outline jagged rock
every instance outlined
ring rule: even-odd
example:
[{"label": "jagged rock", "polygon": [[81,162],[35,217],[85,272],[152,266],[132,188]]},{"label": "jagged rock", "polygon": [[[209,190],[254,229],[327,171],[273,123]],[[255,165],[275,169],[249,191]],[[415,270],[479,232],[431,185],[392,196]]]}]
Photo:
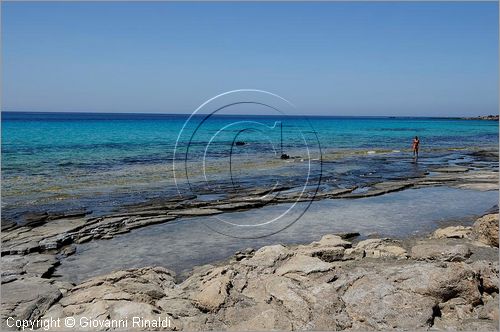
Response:
[{"label": "jagged rock", "polygon": [[254,255],[249,259],[245,259],[241,261],[242,264],[261,268],[275,268],[277,262],[286,258],[291,254],[288,248],[281,245],[273,245],[264,247],[256,251]]},{"label": "jagged rock", "polygon": [[332,268],[331,264],[325,262],[317,258],[299,254],[292,257],[276,270],[276,275],[284,275],[291,272],[303,274],[308,274],[318,272],[324,272],[329,270]]},{"label": "jagged rock", "polygon": [[232,202],[221,204],[214,205],[213,208],[219,210],[225,211],[238,210],[249,209],[265,205],[265,202],[259,201],[252,201],[248,202]]},{"label": "jagged rock", "polygon": [[7,317],[14,317],[20,320],[28,319],[29,320],[37,320],[57,300],[61,297],[61,293],[51,280],[35,277],[22,278],[8,283],[2,284],[1,313],[2,321],[2,327],[6,328],[6,321]]},{"label": "jagged rock", "polygon": [[464,245],[456,245],[434,244],[419,244],[412,247],[411,254],[411,258],[419,260],[431,260],[454,261],[463,261],[470,257],[472,253],[468,247]]},{"label": "jagged rock", "polygon": [[71,245],[67,246],[60,251],[60,254],[65,257],[67,257],[73,255],[76,251],[76,246],[74,245]]},{"label": "jagged rock", "polygon": [[[22,216],[23,220],[28,221],[28,226],[18,225],[12,221],[2,220],[2,255],[12,255],[57,250],[64,246],[75,242],[80,243],[91,240],[106,239],[108,235],[115,235],[152,224],[166,222],[181,216],[198,216],[216,214],[228,209],[249,209],[264,204],[296,201],[297,197],[293,194],[284,194],[277,197],[268,194],[272,192],[282,192],[293,187],[283,186],[275,189],[263,188],[256,188],[249,190],[237,190],[216,202],[200,201],[194,200],[195,196],[171,199],[159,199],[133,206],[125,212],[103,217],[86,217],[91,212],[84,209],[59,212],[36,212]],[[352,191],[357,187],[347,188],[334,188],[329,191],[319,192],[316,196],[307,194],[299,200],[348,197],[352,198],[379,195],[416,186],[433,185],[447,183],[454,186],[490,186],[486,189],[498,189],[498,172],[490,170],[480,170],[472,169],[466,173],[456,172],[443,173],[429,177],[421,177],[413,179],[388,181],[374,184],[367,192],[356,193]],[[344,257],[358,257],[358,253],[348,250]],[[498,243],[498,239],[490,236],[488,243]],[[222,209],[216,209],[217,204]],[[494,155],[496,151],[488,154]],[[380,253],[374,252],[375,256]]]},{"label": "jagged rock", "polygon": [[471,268],[475,270],[481,282],[482,288],[483,291],[490,294],[493,293],[498,293],[499,289],[499,262],[490,262],[482,260],[480,261],[476,261],[471,264]]},{"label": "jagged rock", "polygon": [[386,181],[388,182],[383,182],[373,185],[373,187],[366,191],[357,193],[354,191],[343,195],[339,195],[338,197],[349,198],[357,198],[377,196],[389,193],[403,190],[414,186],[414,183],[410,181]]},{"label": "jagged rock", "polygon": [[471,232],[472,227],[458,226],[452,226],[438,229],[433,233],[432,237],[435,238],[439,239],[446,238],[467,238]]},{"label": "jagged rock", "polygon": [[363,257],[374,258],[378,258],[382,257],[404,259],[407,257],[407,251],[399,245],[397,241],[386,239],[368,239],[358,243],[355,248],[358,253],[362,253]]},{"label": "jagged rock", "polygon": [[324,246],[316,247],[312,247],[304,246],[299,249],[299,253],[305,255],[319,258],[320,259],[325,262],[332,262],[344,259],[344,255],[345,249],[342,247],[337,246],[329,247],[331,246],[323,247]]},{"label": "jagged rock", "polygon": [[153,217],[138,217],[127,220],[125,223],[127,229],[133,229],[143,227],[149,225],[162,223],[170,221],[175,219],[175,217],[169,216],[155,216]]},{"label": "jagged rock", "polygon": [[234,275],[232,271],[228,271],[223,268],[221,269],[217,269],[207,275],[207,277],[202,280],[202,290],[195,297],[196,306],[205,312],[212,312],[217,310],[227,300],[229,289],[231,286],[231,280]]},{"label": "jagged rock", "polygon": [[420,271],[418,280],[411,280],[415,272],[411,268],[407,268],[399,277],[402,283],[406,284],[413,292],[424,295],[431,296],[443,302],[455,297],[459,297],[463,298],[473,305],[480,303],[481,294],[479,288],[480,284],[475,271],[465,263],[459,262],[458,263],[436,264],[421,263],[414,266]]},{"label": "jagged rock", "polygon": [[[495,293],[494,296],[483,296],[482,300],[484,304],[475,306],[460,297],[454,298],[446,302],[439,304],[439,312],[440,316],[435,318],[434,326],[439,329],[473,331],[471,330],[488,331],[498,330],[498,323],[496,327],[494,322],[498,322],[498,294]],[[456,324],[461,321],[460,325]]]},{"label": "jagged rock", "polygon": [[[91,318],[128,319],[135,315],[154,318],[167,316],[172,318],[172,327],[177,330],[384,330],[390,329],[423,330],[440,327],[449,329],[493,327],[498,320],[498,262],[470,259],[465,262],[445,262],[450,256],[444,252],[460,253],[463,247],[481,251],[483,256],[499,252],[494,247],[474,247],[468,239],[452,239],[446,240],[424,239],[413,247],[412,256],[408,256],[401,242],[388,239],[373,239],[361,241],[351,249],[351,243],[333,235],[328,235],[308,245],[288,247],[281,245],[267,246],[255,251],[249,249],[236,255],[234,259],[216,266],[208,265],[196,268],[183,282],[175,283],[174,274],[163,268],[145,268],[125,270],[93,278],[75,286],[45,279],[62,297],[44,313],[43,318],[87,317]],[[12,270],[19,269],[21,264],[13,258]],[[25,283],[22,278],[4,284]],[[449,245],[461,240],[468,245]],[[350,254],[358,260],[346,260]]]},{"label": "jagged rock", "polygon": [[341,233],[337,233],[333,235],[339,236],[341,239],[345,240],[354,238],[360,236],[360,233],[358,232],[345,232]]},{"label": "jagged rock", "polygon": [[311,246],[316,246],[316,247],[320,246],[341,247],[345,248],[349,248],[352,246],[351,242],[347,241],[345,241],[342,237],[337,235],[327,234],[322,237],[320,241],[311,243]]},{"label": "jagged rock", "polygon": [[451,320],[464,320],[469,319],[473,317],[473,311],[474,307],[469,303],[465,299],[457,297],[458,298],[453,298],[443,303],[439,304],[439,310],[441,314],[441,319],[446,320],[444,321]]},{"label": "jagged rock", "polygon": [[361,265],[348,271],[344,271],[337,280],[333,283],[340,293],[345,290],[343,297],[349,315],[353,320],[353,329],[368,330],[407,329],[415,330],[428,328],[433,322],[436,306],[440,303],[448,301],[454,298],[462,298],[473,306],[479,303],[481,296],[479,289],[480,285],[473,270],[464,263],[450,263],[446,266],[436,263],[403,261],[397,264],[390,264],[388,260],[381,263],[376,263],[369,265]]},{"label": "jagged rock", "polygon": [[91,240],[95,236],[91,235],[86,235],[81,237],[76,240],[75,239],[75,243],[79,244],[87,242]]},{"label": "jagged rock", "polygon": [[157,319],[159,311],[155,304],[157,300],[165,296],[166,292],[174,287],[174,274],[167,269],[156,267],[150,268],[133,269],[115,272],[108,275],[94,278],[72,288],[67,291],[63,298],[46,312],[43,318],[66,317],[73,317],[77,320],[83,317],[94,319],[102,319],[106,317],[110,319],[131,321],[133,316],[138,316],[148,319]]},{"label": "jagged rock", "polygon": [[[413,329],[426,328],[432,319],[433,313],[433,308],[436,304],[437,300],[431,297],[412,292],[391,279],[397,278],[395,268],[384,271],[377,270],[377,273],[367,273],[353,283],[341,297],[346,304],[349,315],[353,320],[353,328],[362,330]],[[417,279],[419,276],[416,270],[413,279]]]},{"label": "jagged rock", "polygon": [[473,226],[472,231],[472,237],[480,242],[493,246],[498,247],[499,245],[499,214],[489,214],[477,219]]},{"label": "jagged rock", "polygon": [[23,215],[23,219],[21,223],[19,223],[23,226],[36,227],[34,226],[40,225],[46,222],[49,216],[50,215],[46,212],[28,212]]},{"label": "jagged rock", "polygon": [[358,260],[364,258],[365,253],[363,249],[352,248],[344,249],[343,260]]},{"label": "jagged rock", "polygon": [[437,330],[465,331],[498,331],[498,325],[496,322],[487,320],[479,319],[469,319],[461,321],[460,325],[457,325],[457,321],[455,320],[448,321],[444,320],[440,317],[435,317],[433,327]]},{"label": "jagged rock", "polygon": [[82,218],[74,218],[68,219],[64,218],[51,221],[43,224],[37,227],[21,227],[15,228],[6,232],[2,232],[2,255],[9,254],[23,254],[45,250],[58,248],[64,244],[72,241],[73,233],[80,230],[86,224],[86,220]]},{"label": "jagged rock", "polygon": [[199,216],[210,215],[219,214],[223,211],[212,208],[187,208],[189,209],[179,210],[173,211],[168,213],[168,215],[187,216]]},{"label": "jagged rock", "polygon": [[351,248],[351,243],[342,239],[340,236],[328,234],[322,237],[320,241],[313,242],[308,245],[299,246],[297,250],[301,254],[309,256],[316,257],[326,262],[332,262],[338,260],[343,260],[345,248]]},{"label": "jagged rock", "polygon": [[484,304],[476,309],[477,316],[479,319],[483,319],[495,321],[499,321],[499,302],[498,293],[493,293],[493,296],[483,296],[483,302]]},{"label": "jagged rock", "polygon": [[235,253],[234,258],[237,261],[239,261],[245,258],[249,258],[253,256],[255,252],[256,251],[252,248],[248,248],[242,251],[239,251]]},{"label": "jagged rock", "polygon": [[13,228],[17,226],[17,223],[15,221],[11,220],[2,219],[1,222],[1,227],[2,231],[5,231]]},{"label": "jagged rock", "polygon": [[46,254],[30,254],[28,255],[9,255],[1,257],[2,270],[1,274],[3,283],[18,279],[25,274],[32,276],[40,277],[45,276],[52,271],[59,262],[54,255]]},{"label": "jagged rock", "polygon": [[443,173],[463,173],[469,171],[469,168],[465,167],[461,167],[456,166],[452,167],[443,167],[434,169],[433,171]]}]

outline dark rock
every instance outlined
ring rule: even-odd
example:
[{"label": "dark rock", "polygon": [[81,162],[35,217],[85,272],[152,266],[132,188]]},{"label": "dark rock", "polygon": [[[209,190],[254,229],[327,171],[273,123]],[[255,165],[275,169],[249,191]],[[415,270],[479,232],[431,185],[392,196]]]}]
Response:
[{"label": "dark rock", "polygon": [[87,215],[92,213],[92,210],[80,209],[78,210],[74,210],[58,212],[48,212],[48,216],[47,219],[49,220],[53,220],[65,218],[74,218],[83,217]]},{"label": "dark rock", "polygon": [[290,159],[290,156],[287,154],[284,153],[280,155],[282,156],[280,157],[282,160],[286,160]]},{"label": "dark rock", "polygon": [[463,173],[469,171],[469,168],[465,167],[461,167],[455,166],[454,167],[450,166],[451,167],[445,167],[433,169],[433,171],[443,173]]},{"label": "dark rock", "polygon": [[339,197],[346,198],[356,198],[369,197],[383,195],[389,193],[403,190],[414,186],[415,183],[408,181],[389,181],[387,182],[383,182],[375,184],[374,186],[367,191],[357,193],[353,192],[344,195],[340,195]]},{"label": "dark rock", "polygon": [[357,232],[344,232],[342,233],[336,233],[334,234],[338,236],[342,239],[346,240],[355,238],[361,235]]},{"label": "dark rock", "polygon": [[79,244],[84,243],[90,241],[93,237],[93,235],[85,235],[80,237],[74,242]]},{"label": "dark rock", "polygon": [[138,217],[127,220],[125,223],[126,228],[130,230],[131,229],[140,228],[148,225],[164,223],[175,219],[175,217],[171,216],[158,216],[156,217]]},{"label": "dark rock", "polygon": [[24,214],[20,223],[21,226],[25,226],[34,227],[43,224],[48,220],[49,214],[46,212],[31,212]]},{"label": "dark rock", "polygon": [[222,204],[216,204],[212,206],[211,207],[215,209],[224,211],[241,210],[245,210],[265,205],[267,203],[260,200],[254,200],[256,201],[237,202],[233,202]]},{"label": "dark rock", "polygon": [[74,245],[70,245],[65,247],[60,251],[60,253],[63,257],[67,257],[73,255],[76,251],[76,246]]},{"label": "dark rock", "polygon": [[2,219],[1,222],[1,230],[4,231],[11,229],[17,226],[17,224],[16,222],[12,220],[8,220]]}]

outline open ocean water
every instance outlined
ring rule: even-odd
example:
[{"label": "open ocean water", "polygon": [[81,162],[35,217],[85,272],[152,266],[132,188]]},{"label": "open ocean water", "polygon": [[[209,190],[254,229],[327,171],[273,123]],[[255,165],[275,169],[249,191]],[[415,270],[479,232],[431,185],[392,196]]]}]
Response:
[{"label": "open ocean water", "polygon": [[[208,118],[196,116],[188,129],[178,136],[189,115],[2,112],[2,214],[8,218],[27,211],[88,208],[98,215],[127,204],[139,202],[154,198],[175,195],[176,189],[172,171],[173,152],[177,142],[176,158],[184,158],[189,151],[186,163],[179,163],[179,174],[184,172],[183,165],[190,169],[193,186],[207,175],[212,179],[228,181],[227,157],[231,151],[232,173],[240,185],[263,186],[277,177],[282,177],[284,182],[302,175],[308,158],[303,139],[297,132],[307,133],[312,149],[310,160],[319,164],[318,157],[323,157],[323,182],[335,187],[344,187],[389,179],[399,179],[418,175],[430,166],[451,160],[466,161],[470,152],[480,149],[492,149],[498,151],[499,127],[496,121],[431,118],[343,117],[311,117],[241,116],[227,115]],[[417,135],[421,139],[421,157],[418,164],[412,163],[410,150],[412,138]],[[296,158],[286,164],[278,159],[282,151]],[[235,141],[245,142],[240,146],[234,146]],[[249,131],[243,128],[250,123]],[[205,162],[204,171],[199,167]]]}]

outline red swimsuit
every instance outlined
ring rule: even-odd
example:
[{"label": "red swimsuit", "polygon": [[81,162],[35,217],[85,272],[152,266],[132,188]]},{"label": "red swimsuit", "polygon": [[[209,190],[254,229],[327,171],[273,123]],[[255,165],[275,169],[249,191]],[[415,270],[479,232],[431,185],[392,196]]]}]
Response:
[{"label": "red swimsuit", "polygon": [[413,150],[418,150],[419,146],[419,140],[415,139],[413,140],[413,144],[412,146]]}]

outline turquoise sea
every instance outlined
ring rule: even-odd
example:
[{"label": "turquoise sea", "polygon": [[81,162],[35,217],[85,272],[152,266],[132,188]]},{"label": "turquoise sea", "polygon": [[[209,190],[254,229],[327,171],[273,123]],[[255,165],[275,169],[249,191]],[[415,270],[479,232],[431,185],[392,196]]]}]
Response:
[{"label": "turquoise sea", "polygon": [[[195,185],[205,177],[213,176],[210,181],[227,181],[227,163],[222,162],[231,154],[232,170],[240,185],[261,186],[278,176],[290,182],[304,170],[304,159],[308,159],[303,137],[296,133],[306,133],[310,149],[310,160],[317,166],[311,176],[319,179],[323,185],[342,187],[380,181],[384,179],[409,177],[425,172],[428,167],[450,160],[467,161],[473,152],[482,149],[498,150],[499,128],[497,121],[489,121],[434,118],[340,117],[291,117],[229,115],[206,118],[200,115],[191,119],[190,126],[179,135],[189,115],[2,112],[2,212],[5,217],[14,217],[26,211],[69,209],[85,207],[97,214],[117,208],[123,205],[176,194],[177,190],[172,171],[173,152],[177,142],[178,174],[185,176],[189,168],[191,185]],[[421,139],[421,155],[418,163],[413,163],[410,150],[412,138],[417,135]],[[292,157],[293,162],[280,161],[281,148]],[[293,172],[286,169],[293,163]],[[235,141],[242,142],[240,147],[235,145]]]}]

